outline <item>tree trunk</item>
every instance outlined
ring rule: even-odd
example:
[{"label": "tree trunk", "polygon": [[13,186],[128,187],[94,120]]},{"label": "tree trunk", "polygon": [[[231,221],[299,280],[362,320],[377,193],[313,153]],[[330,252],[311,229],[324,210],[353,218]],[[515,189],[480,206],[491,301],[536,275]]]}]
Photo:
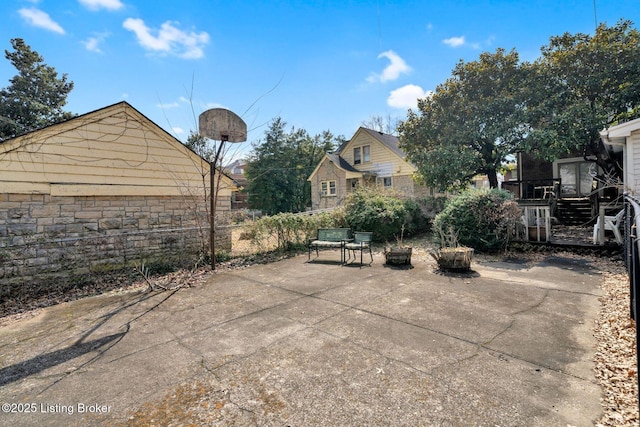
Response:
[{"label": "tree trunk", "polygon": [[490,185],[490,188],[498,188],[498,182],[497,173],[495,169],[491,170],[488,170],[487,173]]}]

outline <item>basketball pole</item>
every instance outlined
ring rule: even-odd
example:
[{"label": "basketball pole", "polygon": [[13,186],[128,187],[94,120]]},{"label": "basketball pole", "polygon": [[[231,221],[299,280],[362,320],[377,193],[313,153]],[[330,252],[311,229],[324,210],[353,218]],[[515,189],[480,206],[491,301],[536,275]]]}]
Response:
[{"label": "basketball pole", "polygon": [[216,169],[222,150],[224,143],[229,139],[225,135],[221,135],[221,139],[215,156],[213,162],[210,162],[210,237],[211,259],[211,267],[214,271],[216,267],[215,242],[215,222],[217,199],[217,191],[215,191],[215,175]]}]

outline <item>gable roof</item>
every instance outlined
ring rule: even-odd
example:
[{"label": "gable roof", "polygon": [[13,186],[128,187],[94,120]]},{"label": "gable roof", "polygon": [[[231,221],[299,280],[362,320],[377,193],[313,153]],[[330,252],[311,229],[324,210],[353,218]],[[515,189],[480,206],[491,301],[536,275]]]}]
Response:
[{"label": "gable roof", "polygon": [[348,178],[352,178],[361,177],[368,174],[367,172],[363,172],[358,170],[351,165],[345,160],[337,154],[328,152],[325,155],[307,179],[307,181],[311,181],[318,171],[322,166],[327,161],[333,164],[337,167],[345,172]]},{"label": "gable roof", "polygon": [[146,116],[127,102],[123,101],[82,114],[77,115],[69,119],[46,126],[17,136],[0,142],[0,153],[8,151],[8,148],[2,149],[4,144],[13,144],[17,141],[23,142],[27,137],[34,140],[46,134],[49,137],[55,135],[56,131],[62,132],[68,130],[67,126],[80,126],[84,124],[88,121],[92,121],[112,115],[117,112],[125,112],[137,116],[142,119],[156,131],[166,137],[168,142],[172,143],[176,143],[190,151],[200,158],[200,156]]},{"label": "gable roof", "polygon": [[[123,101],[7,140],[0,144],[0,191],[39,193],[58,195],[120,195],[137,194],[174,195],[182,193],[180,186],[202,186],[202,174],[208,174],[209,166],[208,162],[130,105]],[[225,187],[233,187],[233,181],[221,174]]]},{"label": "gable roof", "polygon": [[333,153],[340,154],[357,138],[360,133],[365,133],[373,138],[396,155],[402,160],[406,161],[406,155],[399,147],[399,138],[395,136],[363,127],[359,127],[350,140],[346,141]]},{"label": "gable roof", "polygon": [[376,175],[371,171],[361,171],[348,163],[341,155],[360,134],[365,134],[373,138],[403,161],[408,163],[405,154],[399,147],[399,138],[395,136],[363,127],[359,127],[350,140],[344,141],[334,152],[327,152],[325,156],[310,175],[308,180],[311,180],[325,161],[330,161],[341,169],[355,177],[355,173],[357,176],[370,175]]},{"label": "gable roof", "polygon": [[403,159],[405,159],[405,154],[399,147],[399,138],[395,136],[370,129],[362,127],[360,129],[376,139],[386,147]]},{"label": "gable roof", "polygon": [[360,172],[340,156],[338,154],[332,153],[327,153],[327,155],[326,155],[329,159],[331,161],[337,166],[342,169],[348,172]]}]

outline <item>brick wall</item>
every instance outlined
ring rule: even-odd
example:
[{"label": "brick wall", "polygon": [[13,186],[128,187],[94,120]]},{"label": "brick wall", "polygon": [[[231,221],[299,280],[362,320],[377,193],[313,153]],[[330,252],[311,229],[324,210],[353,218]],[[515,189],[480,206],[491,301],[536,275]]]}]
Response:
[{"label": "brick wall", "polygon": [[[79,197],[54,197],[47,195],[17,194],[0,194],[0,286],[25,284],[32,280],[56,276],[69,276],[122,268],[137,262],[185,260],[209,249],[209,229],[206,207],[203,200],[184,197],[123,196]],[[224,227],[216,231],[216,251],[231,249],[231,237]],[[229,200],[218,202],[218,223],[222,223],[225,213],[229,211]],[[0,295],[5,293],[0,288]]]}]

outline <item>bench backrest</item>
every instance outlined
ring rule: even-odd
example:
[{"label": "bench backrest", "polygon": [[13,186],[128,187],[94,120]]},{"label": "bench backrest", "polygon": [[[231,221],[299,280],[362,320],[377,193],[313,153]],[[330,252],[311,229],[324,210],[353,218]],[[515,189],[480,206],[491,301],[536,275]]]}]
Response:
[{"label": "bench backrest", "polygon": [[319,228],[317,231],[317,240],[324,241],[331,241],[338,242],[344,240],[350,239],[350,228]]},{"label": "bench backrest", "polygon": [[354,238],[353,242],[356,243],[371,243],[372,241],[372,232],[360,232],[356,231],[355,233],[354,231]]}]

